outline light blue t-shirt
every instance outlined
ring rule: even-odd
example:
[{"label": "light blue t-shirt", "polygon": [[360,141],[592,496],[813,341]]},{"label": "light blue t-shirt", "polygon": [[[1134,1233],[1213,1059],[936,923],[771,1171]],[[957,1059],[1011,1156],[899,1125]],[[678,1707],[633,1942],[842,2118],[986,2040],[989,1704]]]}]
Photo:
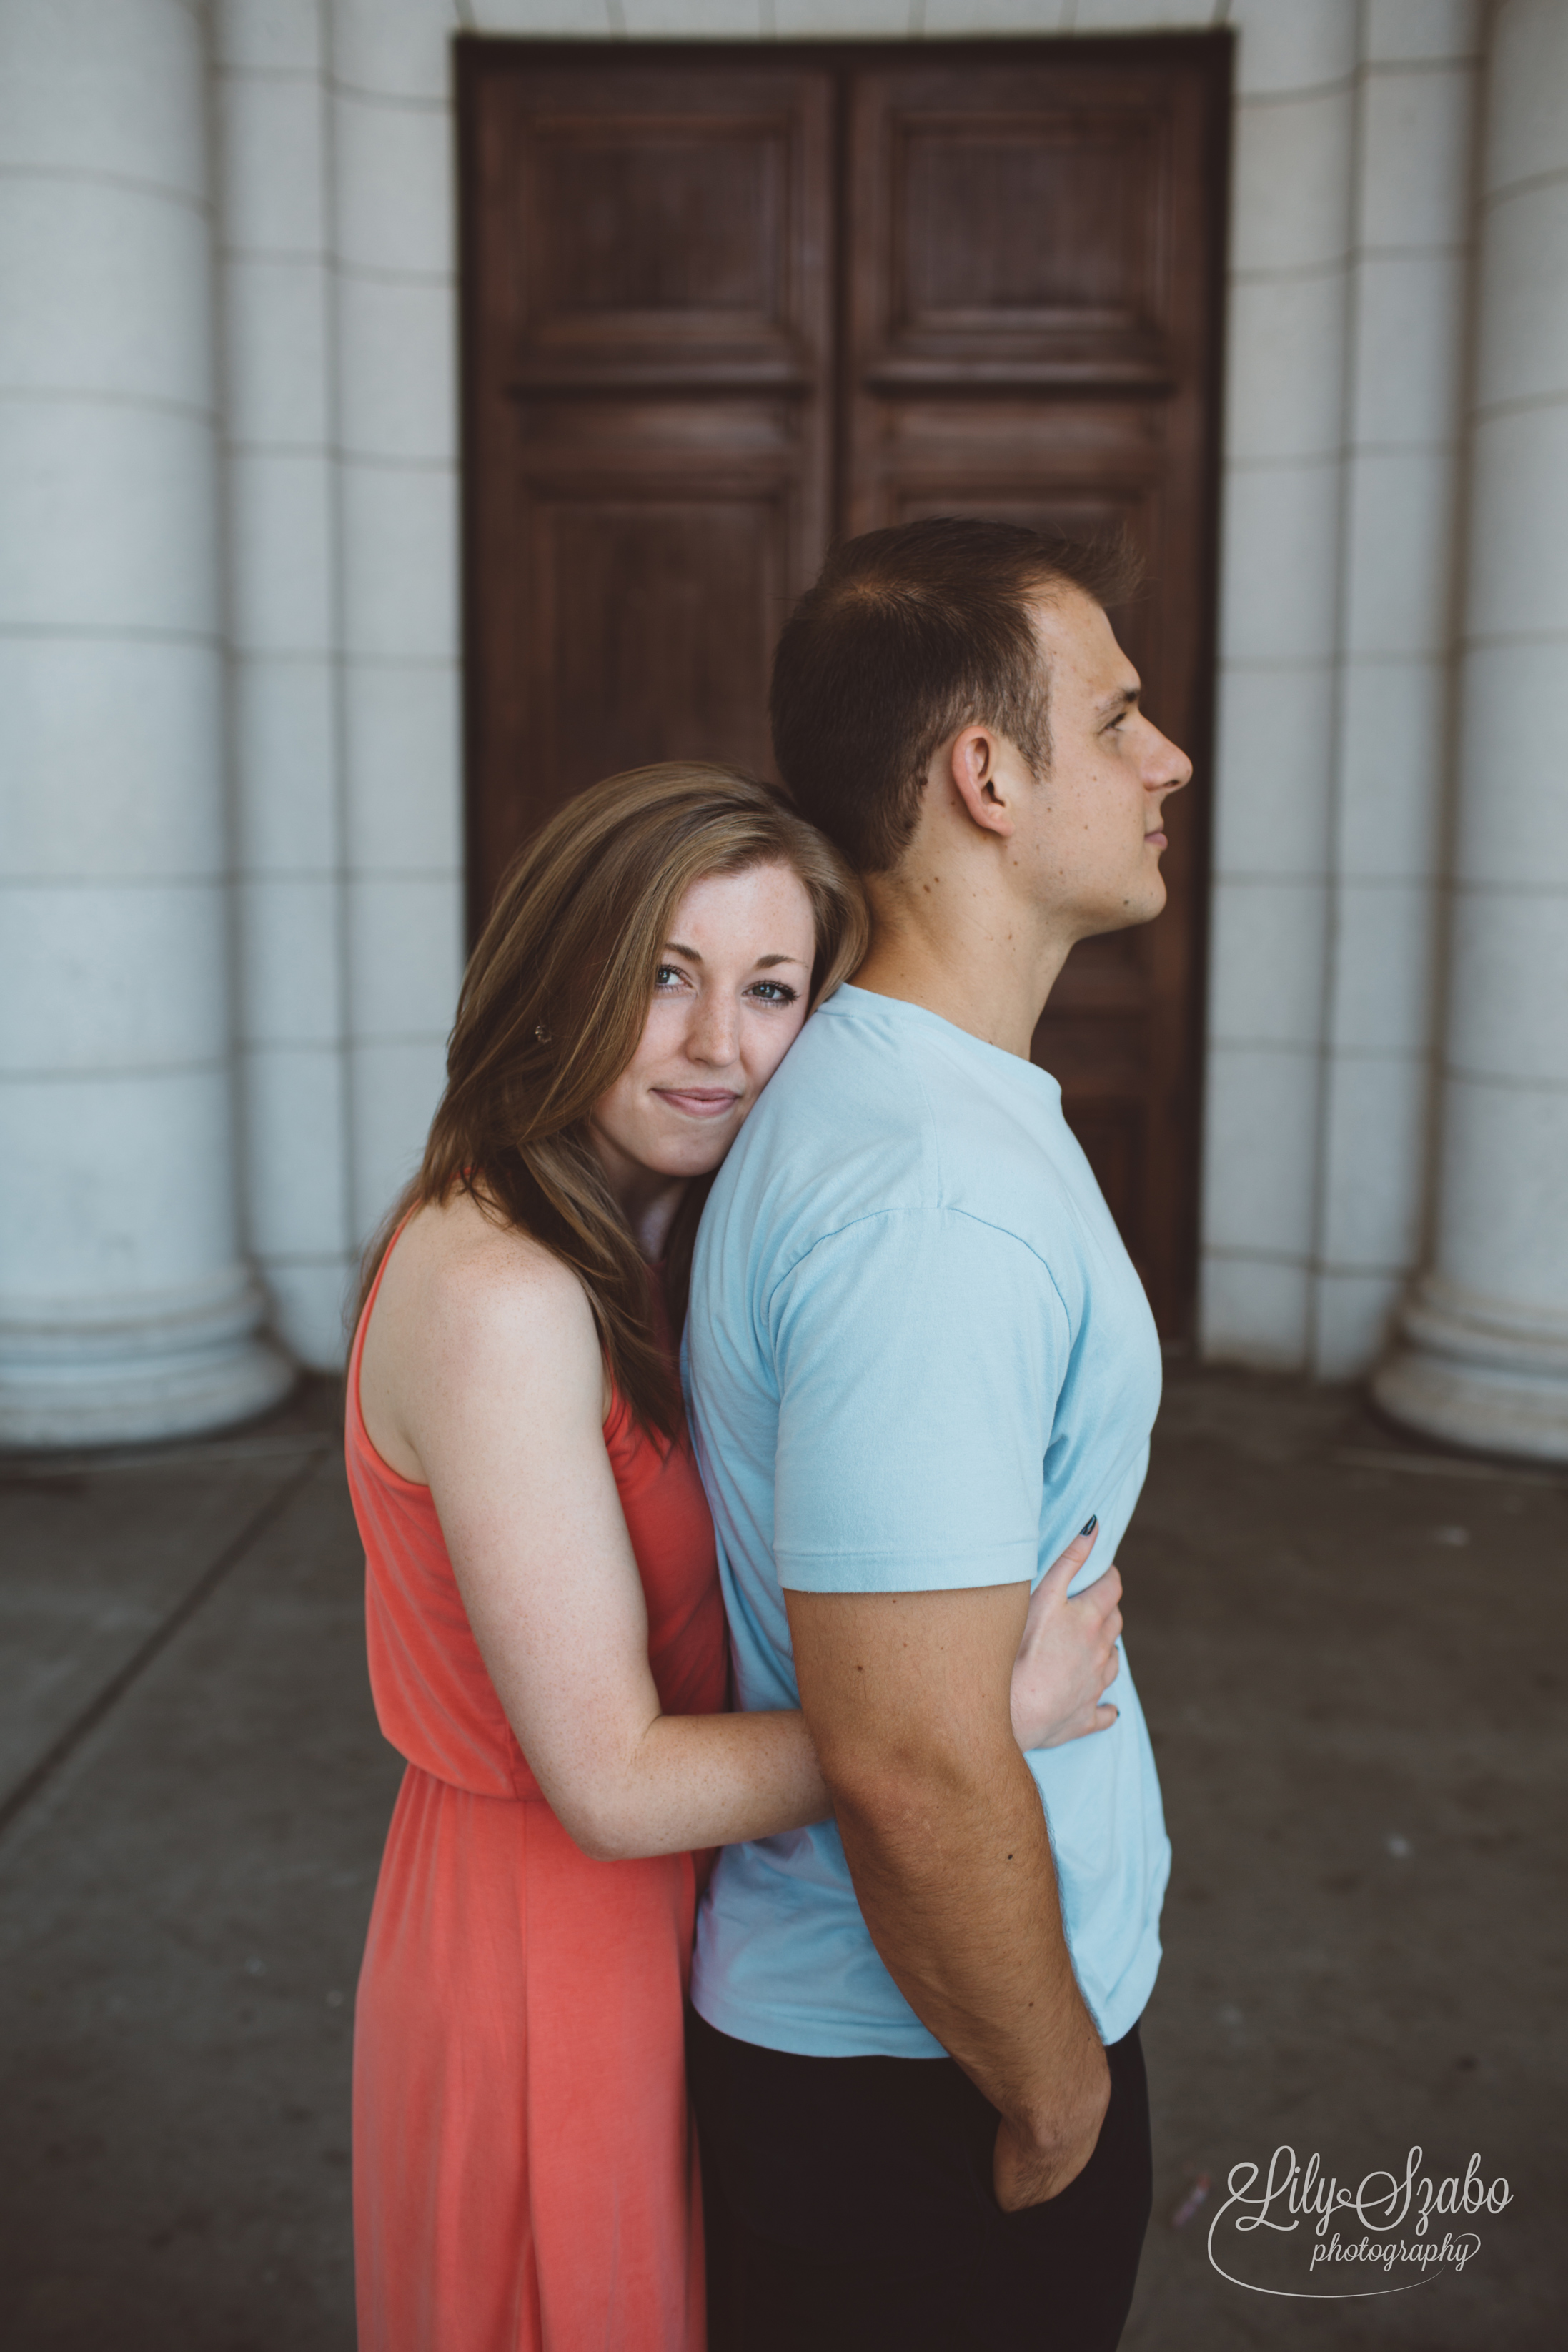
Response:
[{"label": "light blue t-shirt", "polygon": [[[742,1708],[799,1706],[783,1590],[856,1592],[977,1587],[1038,1579],[1093,1513],[1100,1534],[1077,1590],[1110,1565],[1142,1486],[1161,1383],[1160,1345],[1142,1289],[1047,1074],[916,1006],[846,985],[811,1020],[742,1129],[715,1182],[698,1235],[686,1343],[689,1403],[698,1457],[713,1512]],[[942,2054],[889,1975],[864,1926],[837,1827],[830,1823],[723,1849],[699,1917],[692,1999],[711,2025],[752,2043],[808,2055]],[[1069,1948],[1085,2000],[1108,2044],[1135,2023],[1154,1982],[1169,1850],[1146,1724],[1125,1662],[1109,1696],[1121,1711],[1114,1727],[1028,1757],[1049,1823]]]}]

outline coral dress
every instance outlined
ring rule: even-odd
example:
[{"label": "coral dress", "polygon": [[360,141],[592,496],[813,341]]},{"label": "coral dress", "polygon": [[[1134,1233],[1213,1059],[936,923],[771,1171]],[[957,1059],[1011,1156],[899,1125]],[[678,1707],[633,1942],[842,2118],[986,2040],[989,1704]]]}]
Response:
[{"label": "coral dress", "polygon": [[[361,2352],[703,2352],[702,2222],[681,2044],[699,1864],[690,1854],[606,1863],[584,1856],[546,1802],[503,1713],[469,1628],[428,1489],[397,1475],[370,1444],[359,1409],[359,1368],[374,1291],[351,1355],[347,1419],[348,1476],[366,1555],[371,1684],[383,1734],[407,1759],[374,1898],[356,2012],[353,2106],[355,2239]],[[648,1606],[650,1668],[667,1713],[714,1712],[725,1704],[727,1647],[710,1519],[687,1440],[664,1454],[616,1397],[604,1433]]]}]

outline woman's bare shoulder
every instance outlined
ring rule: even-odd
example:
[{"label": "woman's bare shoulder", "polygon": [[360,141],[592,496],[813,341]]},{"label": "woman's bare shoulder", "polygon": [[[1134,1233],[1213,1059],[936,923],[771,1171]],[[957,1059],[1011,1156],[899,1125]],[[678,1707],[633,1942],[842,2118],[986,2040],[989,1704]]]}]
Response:
[{"label": "woman's bare shoulder", "polygon": [[407,1219],[387,1260],[363,1341],[358,1397],[366,1432],[382,1457],[406,1478],[428,1485],[434,1464],[500,1443],[515,1447],[530,1431],[559,1445],[574,1433],[597,1433],[608,1410],[606,1378],[591,1305],[575,1274],[532,1237],[489,1215],[468,1196],[455,1196],[444,1204],[426,1204]]},{"label": "woman's bare shoulder", "polygon": [[499,1220],[467,1195],[455,1195],[444,1204],[427,1203],[408,1219],[390,1255],[363,1343],[361,1408],[374,1443],[406,1475],[410,1461],[422,1459],[434,1418],[488,1412],[487,1400],[507,1399],[510,1410],[553,1422],[561,1412],[597,1426],[606,1410],[601,1348],[588,1297],[574,1273],[533,1237]]},{"label": "woman's bare shoulder", "polygon": [[387,1267],[384,1293],[396,1320],[401,1307],[412,1307],[419,1321],[442,1329],[454,1322],[462,1328],[532,1332],[536,1338],[555,1330],[563,1338],[594,1334],[593,1314],[585,1292],[575,1273],[535,1237],[508,1223],[467,1193],[458,1193],[444,1203],[426,1203],[406,1223]]}]

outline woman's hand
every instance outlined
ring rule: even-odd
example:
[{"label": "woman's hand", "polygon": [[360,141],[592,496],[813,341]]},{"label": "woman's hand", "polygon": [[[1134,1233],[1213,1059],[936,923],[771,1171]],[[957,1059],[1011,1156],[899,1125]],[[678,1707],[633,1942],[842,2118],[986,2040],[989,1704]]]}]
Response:
[{"label": "woman's hand", "polygon": [[1068,1598],[1068,1587],[1092,1550],[1099,1528],[1093,1520],[1053,1564],[1033,1593],[1011,1682],[1011,1710],[1015,1736],[1025,1751],[1056,1746],[1109,1727],[1118,1719],[1117,1707],[1099,1702],[1121,1668],[1115,1644],[1121,1629],[1121,1579],[1114,1563],[1081,1594]]}]

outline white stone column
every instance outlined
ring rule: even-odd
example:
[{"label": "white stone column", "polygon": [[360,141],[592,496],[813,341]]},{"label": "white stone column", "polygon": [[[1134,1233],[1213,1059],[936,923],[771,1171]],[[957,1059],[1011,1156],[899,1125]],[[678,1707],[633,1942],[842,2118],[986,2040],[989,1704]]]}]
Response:
[{"label": "white stone column", "polygon": [[1363,16],[1342,524],[1341,618],[1310,1370],[1328,1380],[1365,1374],[1384,1353],[1397,1307],[1422,1260],[1437,1021],[1436,977],[1449,751],[1457,523],[1462,478],[1477,66],[1483,11],[1468,0],[1371,0]]},{"label": "white stone column", "polygon": [[288,1364],[257,1335],[262,1297],[237,1253],[227,970],[226,866],[203,17],[181,0],[0,0],[0,770],[5,802],[0,878],[0,1443],[42,1446],[137,1440],[216,1426],[265,1408],[289,1386]]},{"label": "white stone column", "polygon": [[1243,0],[1230,14],[1238,29],[1228,319],[1203,1222],[1202,1331],[1205,1355],[1298,1368],[1309,1360],[1335,806],[1335,727],[1350,317],[1348,290],[1355,223],[1358,9],[1352,0]]},{"label": "white stone column", "polygon": [[321,7],[264,0],[216,0],[215,23],[229,609],[237,885],[238,1065],[247,1234],[282,1336],[304,1363],[326,1370],[342,1363],[344,1303],[353,1271],[348,1134],[335,388],[325,21]]},{"label": "white stone column", "polygon": [[1560,0],[1503,0],[1495,11],[1482,182],[1468,584],[1437,1214],[1433,1258],[1404,1314],[1404,1345],[1374,1383],[1380,1402],[1407,1424],[1449,1440],[1514,1454],[1568,1460],[1568,12]]},{"label": "white stone column", "polygon": [[463,964],[454,129],[449,44],[459,21],[450,0],[331,0],[332,125],[342,595],[342,730],[348,885],[346,937],[353,1219],[360,1241],[372,1232],[418,1161],[445,1077],[445,1052]]}]

